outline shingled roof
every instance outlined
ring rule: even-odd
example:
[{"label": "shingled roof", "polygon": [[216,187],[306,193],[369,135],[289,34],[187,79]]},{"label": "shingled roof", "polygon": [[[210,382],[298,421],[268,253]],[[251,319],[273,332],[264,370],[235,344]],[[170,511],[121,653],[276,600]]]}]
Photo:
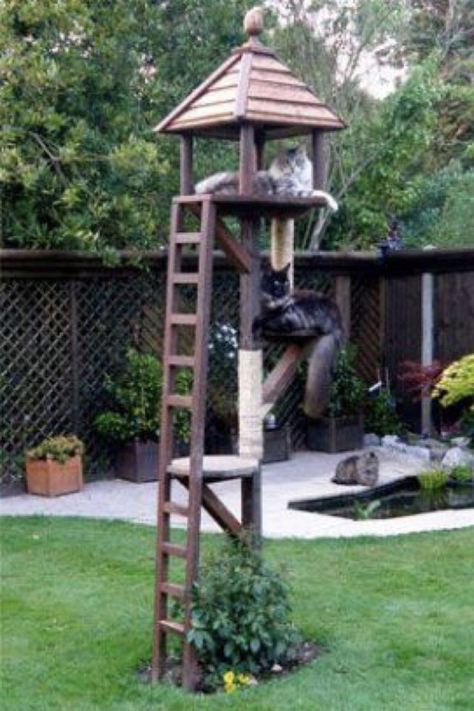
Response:
[{"label": "shingled roof", "polygon": [[244,121],[253,123],[263,129],[267,137],[282,137],[302,134],[317,128],[328,131],[344,128],[344,122],[314,94],[308,86],[296,78],[289,68],[282,63],[273,51],[263,46],[257,38],[261,28],[257,31],[249,31],[249,40],[240,47],[154,129],[159,132],[185,133],[189,132],[227,138],[237,138],[240,124]]}]

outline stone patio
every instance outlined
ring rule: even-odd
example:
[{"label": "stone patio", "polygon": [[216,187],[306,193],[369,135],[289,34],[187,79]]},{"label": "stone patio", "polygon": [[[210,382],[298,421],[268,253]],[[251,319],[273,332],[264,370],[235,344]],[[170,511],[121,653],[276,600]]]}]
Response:
[{"label": "stone patio", "polygon": [[[264,465],[263,470],[263,530],[266,537],[329,538],[371,535],[382,536],[424,531],[461,528],[474,525],[474,509],[448,510],[391,519],[355,521],[322,514],[304,512],[288,509],[288,501],[295,499],[314,498],[360,490],[364,487],[343,487],[330,482],[338,461],[351,453],[333,455],[317,452],[298,452],[287,462]],[[53,499],[24,494],[0,500],[0,515],[43,515],[76,516],[126,520],[153,526],[155,520],[157,483],[135,484],[119,479],[88,483],[82,492]],[[380,461],[380,484],[422,471],[426,464],[419,459],[376,448]],[[229,508],[238,516],[240,509],[240,486],[237,480],[212,485]],[[221,530],[205,512],[202,519],[202,528],[206,531]],[[183,488],[174,482],[173,500],[182,500],[186,494]],[[183,519],[172,519],[173,525],[181,526]]]}]

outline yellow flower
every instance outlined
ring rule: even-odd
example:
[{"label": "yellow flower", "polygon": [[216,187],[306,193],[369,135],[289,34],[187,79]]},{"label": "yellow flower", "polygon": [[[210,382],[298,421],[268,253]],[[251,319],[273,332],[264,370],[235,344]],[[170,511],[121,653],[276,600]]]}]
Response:
[{"label": "yellow flower", "polygon": [[223,679],[225,684],[232,684],[234,683],[235,675],[233,671],[228,671],[223,675]]},{"label": "yellow flower", "polygon": [[235,684],[231,683],[233,684],[226,684],[225,687],[224,686],[226,692],[229,693],[235,692],[237,688]]},{"label": "yellow flower", "polygon": [[245,686],[243,685],[248,685],[250,682],[250,676],[242,673],[238,675],[237,679],[239,684]]}]

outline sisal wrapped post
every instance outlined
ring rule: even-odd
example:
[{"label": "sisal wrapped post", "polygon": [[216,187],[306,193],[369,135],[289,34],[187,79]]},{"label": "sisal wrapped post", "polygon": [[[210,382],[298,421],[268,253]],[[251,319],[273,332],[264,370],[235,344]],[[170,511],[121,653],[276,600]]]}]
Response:
[{"label": "sisal wrapped post", "polygon": [[263,456],[263,433],[261,412],[262,404],[262,384],[263,358],[261,349],[253,350],[239,349],[239,454],[243,457],[261,460]]},{"label": "sisal wrapped post", "polygon": [[274,269],[278,270],[283,269],[289,262],[291,265],[289,272],[290,287],[293,291],[294,283],[294,220],[273,219],[271,223],[271,264]]}]

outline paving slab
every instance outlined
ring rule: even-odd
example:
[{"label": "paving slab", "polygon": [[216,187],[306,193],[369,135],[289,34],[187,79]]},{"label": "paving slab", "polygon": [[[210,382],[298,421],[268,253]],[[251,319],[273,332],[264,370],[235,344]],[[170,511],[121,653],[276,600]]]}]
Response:
[{"label": "paving slab", "polygon": [[[337,463],[352,453],[332,454],[309,452],[297,452],[289,461],[262,466],[263,533],[266,537],[325,538],[364,536],[385,536],[424,531],[462,528],[474,525],[474,509],[448,510],[388,519],[358,521],[317,513],[304,512],[287,508],[289,500],[321,497],[366,489],[359,486],[341,486],[331,482]],[[73,516],[125,520],[154,526],[156,520],[157,482],[137,484],[124,480],[116,479],[88,483],[81,492],[55,498],[48,498],[24,494],[0,500],[0,515],[42,515]],[[426,464],[415,458],[375,447],[380,461],[379,485],[420,472]],[[240,516],[240,481],[234,480],[210,485],[235,515]],[[187,493],[178,482],[173,482],[173,500],[185,503]],[[220,530],[211,518],[203,511],[202,530],[212,532]],[[182,526],[183,519],[172,517],[172,525]]]}]

